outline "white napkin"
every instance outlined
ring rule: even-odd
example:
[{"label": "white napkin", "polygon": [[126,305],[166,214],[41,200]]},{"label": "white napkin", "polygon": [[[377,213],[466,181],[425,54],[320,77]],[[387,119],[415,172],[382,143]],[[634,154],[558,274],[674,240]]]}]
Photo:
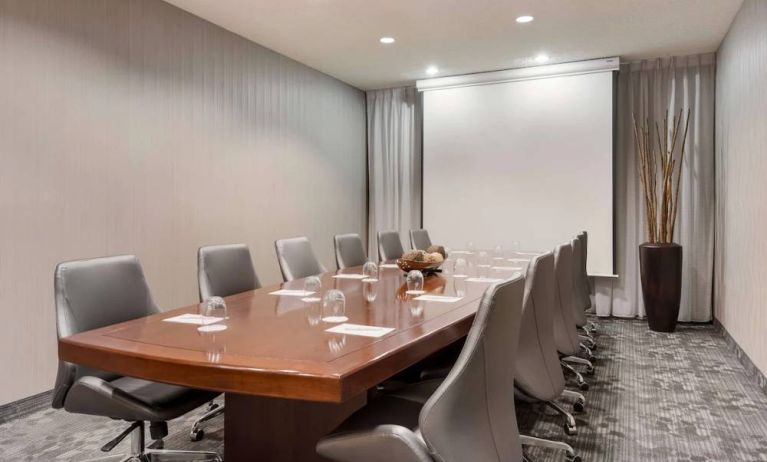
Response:
[{"label": "white napkin", "polygon": [[458,301],[462,299],[463,297],[432,295],[426,294],[415,298],[415,300],[424,301],[440,302],[449,303],[453,303]]},{"label": "white napkin", "polygon": [[333,276],[333,278],[346,279],[364,279],[368,277],[363,274],[359,274],[347,273],[348,274],[340,273],[342,274],[337,274]]},{"label": "white napkin", "polygon": [[162,321],[169,322],[199,325],[204,325],[216,323],[224,320],[224,318],[199,315],[199,314],[186,313],[181,315],[176,316],[164,319]]},{"label": "white napkin", "polygon": [[313,291],[300,290],[286,289],[281,289],[276,291],[270,292],[271,295],[285,296],[306,297],[314,293]]},{"label": "white napkin", "polygon": [[325,332],[340,334],[362,336],[376,338],[381,337],[395,330],[394,328],[361,325],[348,323],[344,323],[325,330]]}]

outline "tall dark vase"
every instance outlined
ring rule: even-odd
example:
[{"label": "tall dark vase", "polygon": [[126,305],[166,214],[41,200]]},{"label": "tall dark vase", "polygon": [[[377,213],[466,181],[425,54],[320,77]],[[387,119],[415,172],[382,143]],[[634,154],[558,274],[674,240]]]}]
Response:
[{"label": "tall dark vase", "polygon": [[659,332],[674,332],[676,325],[680,306],[682,275],[682,262],[683,254],[681,245],[674,243],[643,243],[639,247],[642,289],[645,308],[650,329]]}]

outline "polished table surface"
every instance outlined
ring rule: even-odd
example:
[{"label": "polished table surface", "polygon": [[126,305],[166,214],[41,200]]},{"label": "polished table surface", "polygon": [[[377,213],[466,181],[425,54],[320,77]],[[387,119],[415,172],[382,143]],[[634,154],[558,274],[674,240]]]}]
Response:
[{"label": "polished table surface", "polygon": [[[59,339],[59,358],[63,360],[117,373],[156,381],[224,392],[240,400],[246,396],[271,397],[286,401],[298,400],[325,403],[343,403],[365,395],[368,390],[400,371],[463,337],[467,334],[482,295],[489,282],[469,282],[465,279],[435,275],[426,278],[424,288],[429,294],[462,295],[462,300],[453,303],[417,301],[407,294],[404,273],[397,268],[380,268],[374,302],[365,301],[361,280],[334,278],[335,273],[361,273],[361,266],[321,275],[323,292],[333,287],[345,293],[347,323],[395,328],[392,332],[379,338],[327,333],[326,329],[336,325],[321,321],[321,304],[304,302],[300,297],[270,295],[278,289],[303,289],[305,280],[299,280],[270,286],[224,298],[227,304],[226,330],[215,333],[199,333],[196,325],[167,322],[163,320],[185,313],[199,313],[199,305],[193,305]],[[520,263],[501,259],[487,276],[508,278],[514,276]],[[230,438],[229,417],[235,412],[227,404],[227,446]],[[227,447],[227,460],[250,460],[233,456]]]}]

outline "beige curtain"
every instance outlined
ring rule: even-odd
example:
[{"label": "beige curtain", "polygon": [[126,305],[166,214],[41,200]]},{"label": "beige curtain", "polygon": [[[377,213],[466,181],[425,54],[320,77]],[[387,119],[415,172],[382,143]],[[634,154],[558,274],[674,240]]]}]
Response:
[{"label": "beige curtain", "polygon": [[688,108],[692,111],[683,168],[679,211],[675,241],[683,246],[683,284],[679,321],[704,321],[712,320],[712,295],[715,210],[714,201],[714,128],[715,56],[711,54],[636,62],[622,65],[618,75],[617,131],[615,171],[616,203],[616,261],[619,280],[596,280],[597,313],[604,316],[643,317],[645,312],[642,300],[638,255],[638,245],[645,241],[645,219],[641,199],[641,186],[636,172],[637,166],[632,124],[632,114],[655,121],[662,121],[666,111],[672,114]]},{"label": "beige curtain", "polygon": [[372,259],[377,259],[377,232],[387,230],[399,230],[405,248],[409,247],[409,230],[421,226],[421,131],[420,96],[414,87],[408,87],[371,91],[367,93],[368,172],[369,176],[368,243],[369,254]]}]

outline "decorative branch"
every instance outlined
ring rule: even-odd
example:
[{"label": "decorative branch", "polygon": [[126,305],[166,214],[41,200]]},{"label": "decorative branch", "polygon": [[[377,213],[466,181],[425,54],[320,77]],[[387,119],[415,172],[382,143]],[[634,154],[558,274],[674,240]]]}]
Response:
[{"label": "decorative branch", "polygon": [[653,243],[672,243],[674,238],[682,170],[690,118],[690,109],[685,116],[684,131],[681,135],[681,148],[677,151],[683,112],[680,108],[679,114],[670,121],[667,110],[663,121],[662,130],[659,121],[654,122],[655,134],[654,138],[649,119],[645,119],[644,123],[637,122],[636,114],[633,115],[634,134],[637,152],[640,181],[643,189],[648,242]]}]

